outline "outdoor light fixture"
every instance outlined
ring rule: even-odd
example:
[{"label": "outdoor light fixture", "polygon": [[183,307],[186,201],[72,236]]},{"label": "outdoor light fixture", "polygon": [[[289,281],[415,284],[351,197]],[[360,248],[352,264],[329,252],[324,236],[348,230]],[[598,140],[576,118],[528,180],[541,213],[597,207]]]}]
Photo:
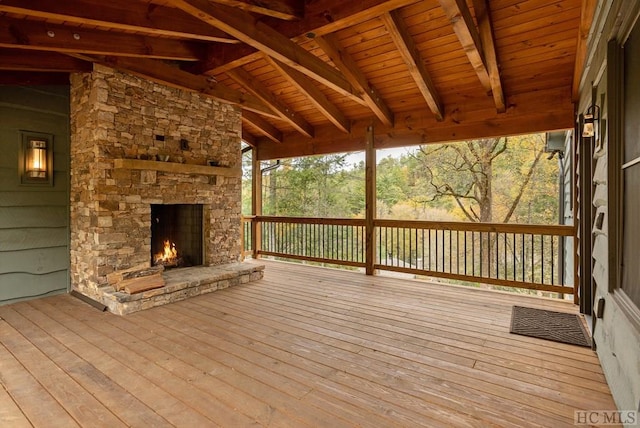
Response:
[{"label": "outdoor light fixture", "polygon": [[599,119],[599,107],[594,104],[588,108],[586,113],[583,119],[583,124],[582,137],[586,138],[597,137],[596,132]]},{"label": "outdoor light fixture", "polygon": [[21,184],[32,185],[34,184],[53,185],[53,136],[49,134],[45,134],[32,132],[23,132],[22,137],[22,141],[19,159],[19,171]]}]

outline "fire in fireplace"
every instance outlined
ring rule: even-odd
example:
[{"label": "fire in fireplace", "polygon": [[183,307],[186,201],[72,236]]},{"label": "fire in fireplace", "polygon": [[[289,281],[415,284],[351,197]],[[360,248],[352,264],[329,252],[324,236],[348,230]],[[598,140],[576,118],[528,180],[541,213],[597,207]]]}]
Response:
[{"label": "fire in fireplace", "polygon": [[203,206],[198,204],[153,204],[151,208],[151,262],[153,266],[162,265],[166,268],[175,268],[201,265],[203,261]]},{"label": "fire in fireplace", "polygon": [[181,262],[177,252],[176,245],[169,240],[165,240],[164,243],[163,251],[160,252],[154,255],[154,265],[158,265],[161,264],[167,267],[179,266]]}]

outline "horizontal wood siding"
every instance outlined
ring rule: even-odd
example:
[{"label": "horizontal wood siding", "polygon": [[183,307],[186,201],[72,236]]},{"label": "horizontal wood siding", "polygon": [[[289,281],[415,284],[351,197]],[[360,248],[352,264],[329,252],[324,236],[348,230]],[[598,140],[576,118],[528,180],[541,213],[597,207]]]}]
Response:
[{"label": "horizontal wood siding", "polygon": [[[68,187],[69,165],[69,87],[49,87],[39,86],[29,87],[5,86],[0,89],[0,148],[3,154],[0,158],[0,304],[36,297],[64,292],[68,289],[69,248],[68,244],[69,228],[69,206]],[[19,146],[21,142],[21,131],[31,131],[53,134],[54,146],[54,186],[20,186],[18,171]]]},{"label": "horizontal wood siding", "polygon": [[68,266],[68,256],[64,251],[67,246],[59,246],[57,247],[31,248],[23,250],[9,251],[4,252],[0,261],[0,275],[4,274],[27,273],[41,275],[66,270]]}]

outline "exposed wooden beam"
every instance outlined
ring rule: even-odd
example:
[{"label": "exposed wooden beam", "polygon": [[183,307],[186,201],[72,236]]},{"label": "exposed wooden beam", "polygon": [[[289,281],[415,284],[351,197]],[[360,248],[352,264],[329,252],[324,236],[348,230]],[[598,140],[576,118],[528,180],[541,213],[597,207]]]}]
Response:
[{"label": "exposed wooden beam", "polygon": [[243,11],[219,5],[214,7],[208,0],[166,0],[171,4],[235,37],[243,42],[284,63],[346,96],[353,96],[352,87],[337,71],[315,56],[283,35],[261,21],[256,20],[253,16]]},{"label": "exposed wooden beam", "polygon": [[350,125],[348,120],[344,115],[334,104],[329,101],[321,90],[315,86],[314,82],[301,73],[272,58],[266,56],[266,60],[284,76],[287,80],[301,92],[306,95],[310,102],[330,121],[343,132],[349,132]]},{"label": "exposed wooden beam", "polygon": [[281,119],[285,121],[295,128],[299,132],[308,137],[313,137],[314,132],[313,127],[303,118],[291,108],[283,103],[261,83],[242,68],[226,72],[230,77],[259,99],[277,113]]},{"label": "exposed wooden beam", "polygon": [[166,85],[200,93],[220,101],[234,104],[241,108],[261,114],[273,115],[271,109],[255,97],[213,82],[205,76],[198,76],[156,60],[138,59],[119,57],[92,58],[93,61],[155,81]]},{"label": "exposed wooden beam", "polygon": [[[251,146],[255,148],[257,144],[257,142],[255,138],[244,125],[242,128],[242,140]],[[245,113],[244,111],[243,114]]]},{"label": "exposed wooden beam", "polygon": [[[375,144],[377,149],[443,142],[458,141],[475,138],[483,138],[572,128],[574,124],[574,108],[570,92],[565,88],[552,89],[511,95],[509,99],[510,103],[505,113],[497,113],[492,101],[484,97],[456,105],[445,105],[444,121],[437,121],[431,112],[425,109],[421,111],[397,112],[398,119],[393,127],[375,124],[376,133]],[[258,139],[261,160],[365,150],[366,130],[371,123],[370,118],[352,121],[351,132],[347,134],[338,133],[333,125],[317,126],[315,139],[302,138],[298,133],[286,133],[282,143],[276,145],[265,139]]]},{"label": "exposed wooden beam", "polygon": [[304,2],[301,0],[211,0],[216,3],[238,8],[248,12],[252,12],[285,20],[297,20],[303,17],[304,7]]},{"label": "exposed wooden beam", "polygon": [[495,46],[495,42],[492,27],[488,3],[487,0],[473,0],[475,14],[478,25],[479,35],[482,46],[491,86],[492,95],[498,112],[501,113],[505,112],[506,108],[505,96],[503,91]]},{"label": "exposed wooden beam", "polygon": [[364,75],[351,56],[345,50],[340,47],[336,37],[332,34],[328,34],[323,37],[316,37],[315,41],[325,52],[347,79],[357,90],[367,106],[371,109],[377,118],[386,125],[392,125],[394,120],[392,111],[388,107],[381,97],[376,89],[369,83]]},{"label": "exposed wooden beam", "polygon": [[106,31],[71,27],[46,23],[4,18],[0,18],[0,47],[79,53],[94,55],[110,55],[191,61],[198,61],[202,55],[201,46],[192,43],[176,40],[154,38],[131,34],[125,34]]},{"label": "exposed wooden beam", "polygon": [[0,12],[6,12],[31,17],[64,22],[69,24],[137,32],[149,35],[186,38],[212,42],[227,43],[238,43],[238,40],[217,29],[206,24],[179,10],[152,4],[147,4],[125,0],[67,0],[61,1],[39,0],[1,0],[0,5]]},{"label": "exposed wooden beam", "polygon": [[580,84],[585,61],[586,59],[586,45],[594,15],[597,0],[582,0],[580,22],[577,39],[576,54],[574,66],[572,86],[572,94],[573,100],[577,102],[579,99]]},{"label": "exposed wooden beam", "polygon": [[481,83],[487,92],[492,89],[479,35],[469,9],[465,0],[438,0],[446,15],[453,25],[453,29],[459,40],[472,66],[476,72]]},{"label": "exposed wooden beam", "polygon": [[266,137],[270,140],[276,142],[281,142],[283,137],[282,132],[277,129],[277,128],[267,121],[261,116],[257,114],[247,111],[242,111],[242,120],[250,124],[256,128]]},{"label": "exposed wooden beam", "polygon": [[46,52],[26,51],[18,49],[0,49],[0,70],[17,70],[28,71],[51,72],[87,72],[92,70],[92,63],[70,57],[66,55],[53,52]]},{"label": "exposed wooden beam", "polygon": [[437,120],[443,120],[443,109],[442,102],[428,72],[403,19],[399,15],[399,11],[392,11],[381,16],[390,36],[408,68],[410,73],[428,105],[430,109],[434,114]]},{"label": "exposed wooden beam", "polygon": [[[305,5],[305,17],[299,21],[287,21],[265,18],[264,23],[295,42],[299,42],[306,38],[308,34],[320,36],[346,28],[371,19],[375,19],[383,13],[419,2],[421,0],[360,0],[356,1],[336,0],[315,0]],[[220,46],[211,49],[211,54],[193,72],[218,74],[234,68],[239,67],[260,58],[260,53],[254,48],[245,44],[233,47],[229,46]]]}]

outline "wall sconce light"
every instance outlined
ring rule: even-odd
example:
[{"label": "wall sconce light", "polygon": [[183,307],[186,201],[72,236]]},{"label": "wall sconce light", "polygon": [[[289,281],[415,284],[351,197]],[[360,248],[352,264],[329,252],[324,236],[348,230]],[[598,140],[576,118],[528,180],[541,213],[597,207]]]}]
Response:
[{"label": "wall sconce light", "polygon": [[583,118],[583,122],[582,137],[585,138],[597,137],[597,128],[599,120],[599,106],[594,104],[588,108]]},{"label": "wall sconce light", "polygon": [[19,172],[21,184],[28,185],[53,185],[53,135],[33,132],[22,132],[22,139],[21,148],[19,156]]}]

